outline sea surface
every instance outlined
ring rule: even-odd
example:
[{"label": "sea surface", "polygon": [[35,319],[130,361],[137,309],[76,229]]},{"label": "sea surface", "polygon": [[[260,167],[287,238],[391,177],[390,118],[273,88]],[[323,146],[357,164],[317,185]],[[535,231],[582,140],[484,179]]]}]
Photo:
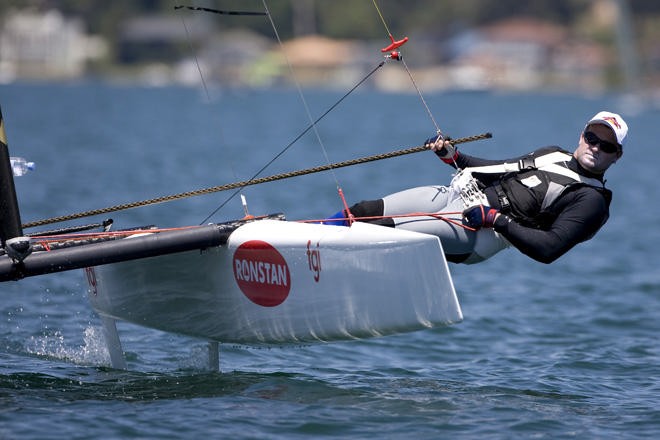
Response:
[{"label": "sea surface", "polygon": [[[610,221],[592,241],[581,244],[551,266],[538,263],[510,249],[477,266],[450,265],[465,320],[454,326],[362,341],[290,347],[255,348],[221,344],[220,372],[207,369],[207,342],[119,323],[129,370],[111,369],[98,317],[88,305],[82,270],[0,284],[0,439],[165,439],[194,438],[273,439],[315,438],[638,439],[660,437],[660,272],[658,265],[660,202],[660,111],[655,101],[627,99],[620,95],[512,94],[481,92],[446,92],[423,96],[442,131],[456,138],[491,131],[494,139],[463,145],[462,151],[490,158],[507,158],[553,143],[572,150],[587,119],[604,108],[622,113],[631,125],[624,157],[608,172],[608,185],[614,192]],[[15,179],[23,223],[249,179],[279,154],[262,176],[416,146],[436,131],[417,94],[382,94],[365,87],[352,94],[298,141],[286,148],[311,122],[296,90],[238,90],[140,86],[89,82],[63,85],[17,84],[0,86],[0,98],[11,154],[36,161],[36,170]],[[250,187],[243,191],[251,214],[285,213],[289,219],[321,218],[340,209],[339,186],[350,203],[415,186],[449,182],[452,170],[429,153],[416,154]],[[218,193],[65,223],[82,224],[113,218],[116,228],[153,224],[165,227],[231,220],[245,215],[239,197]],[[341,97],[343,92],[303,91],[312,118],[318,117]]]}]

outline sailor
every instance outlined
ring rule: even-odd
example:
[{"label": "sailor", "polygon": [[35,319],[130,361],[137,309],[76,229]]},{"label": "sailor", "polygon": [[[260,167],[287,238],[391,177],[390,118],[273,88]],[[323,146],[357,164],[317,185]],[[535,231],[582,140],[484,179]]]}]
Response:
[{"label": "sailor", "polygon": [[[540,148],[524,156],[502,161],[478,158],[458,152],[449,140],[436,135],[424,143],[446,163],[459,170],[448,186],[428,186],[409,189],[374,200],[359,202],[348,209],[353,217],[382,225],[437,235],[441,240],[448,261],[469,264],[483,261],[503,249],[512,246],[533,259],[545,263],[553,262],[577,244],[592,238],[608,219],[612,192],[605,188],[604,172],[621,157],[628,127],[620,115],[602,110],[587,122],[579,138],[578,145],[572,154],[556,146]],[[343,210],[333,216],[326,224],[347,224],[346,214]]]}]

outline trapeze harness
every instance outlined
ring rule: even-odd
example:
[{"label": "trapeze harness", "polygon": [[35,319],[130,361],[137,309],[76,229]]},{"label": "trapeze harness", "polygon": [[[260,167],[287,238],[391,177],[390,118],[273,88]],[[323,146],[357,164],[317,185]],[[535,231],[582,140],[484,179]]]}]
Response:
[{"label": "trapeze harness", "polygon": [[[593,187],[600,191],[607,191],[601,181],[595,178],[583,176],[564,165],[572,159],[572,155],[563,151],[553,151],[536,157],[525,157],[514,163],[506,163],[466,168],[458,172],[451,182],[450,187],[462,200],[465,208],[479,204],[490,205],[497,208],[524,226],[541,229],[549,227],[556,217],[549,208],[569,188],[579,185],[585,185]],[[502,235],[492,229],[481,229],[477,233],[474,249],[474,256],[469,258],[475,262],[488,258],[503,249],[512,245]]]}]

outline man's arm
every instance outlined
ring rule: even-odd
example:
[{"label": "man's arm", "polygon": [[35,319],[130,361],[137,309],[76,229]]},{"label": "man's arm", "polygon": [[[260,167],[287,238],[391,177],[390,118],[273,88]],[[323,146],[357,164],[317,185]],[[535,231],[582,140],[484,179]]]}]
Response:
[{"label": "man's arm", "polygon": [[495,165],[505,163],[516,163],[525,158],[536,157],[556,151],[562,151],[558,146],[550,146],[542,147],[528,154],[506,159],[485,159],[468,155],[460,152],[452,145],[450,140],[439,141],[435,143],[429,142],[432,139],[428,139],[426,145],[429,145],[431,150],[435,152],[438,157],[444,162],[455,168],[465,169],[465,168]]},{"label": "man's arm", "polygon": [[596,233],[608,217],[608,208],[605,198],[592,188],[583,187],[563,196],[569,199],[564,202],[564,207],[548,230],[543,230],[527,227],[520,224],[507,215],[500,214],[495,221],[494,229],[501,234],[515,247],[528,256],[540,262],[548,264],[554,261],[580,242],[586,241]]}]

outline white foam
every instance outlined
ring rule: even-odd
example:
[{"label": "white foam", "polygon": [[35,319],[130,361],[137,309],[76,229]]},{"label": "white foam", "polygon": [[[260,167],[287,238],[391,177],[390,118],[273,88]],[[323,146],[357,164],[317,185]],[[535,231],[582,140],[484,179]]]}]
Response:
[{"label": "white foam", "polygon": [[78,364],[91,365],[110,365],[110,357],[107,350],[102,327],[91,326],[84,329],[83,337],[83,345],[76,347],[68,346],[65,338],[59,330],[50,335],[36,336],[31,337],[26,347],[26,351],[31,354],[63,360]]}]

